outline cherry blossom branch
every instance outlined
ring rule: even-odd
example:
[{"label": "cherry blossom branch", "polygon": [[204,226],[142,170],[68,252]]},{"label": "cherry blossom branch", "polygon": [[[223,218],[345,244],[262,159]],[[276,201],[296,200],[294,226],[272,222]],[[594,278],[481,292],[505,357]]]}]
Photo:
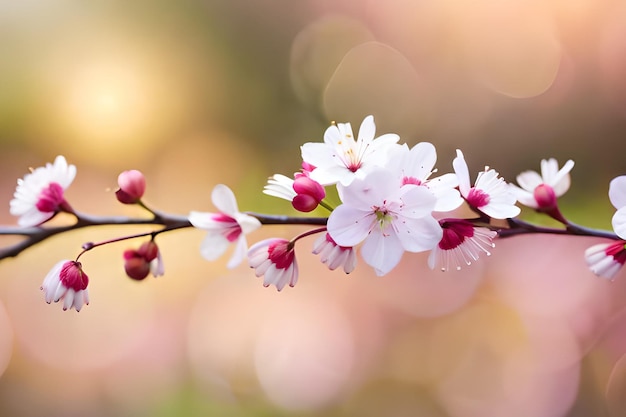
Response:
[{"label": "cherry blossom branch", "polygon": [[[332,271],[340,267],[348,274],[356,268],[358,249],[363,261],[381,276],[394,269],[406,253],[429,252],[428,267],[444,271],[461,269],[491,254],[497,239],[530,234],[584,236],[601,238],[610,241],[591,246],[582,254],[590,270],[597,275],[612,279],[626,262],[626,176],[616,177],[609,186],[609,199],[617,210],[612,219],[613,232],[589,228],[570,222],[559,210],[558,199],[570,188],[570,173],[575,163],[569,159],[560,169],[556,159],[541,160],[541,172],[525,171],[517,176],[517,185],[505,181],[496,170],[488,167],[478,173],[473,183],[461,149],[452,162],[453,172],[437,176],[435,145],[423,141],[412,147],[400,143],[398,134],[386,134],[376,137],[373,116],[367,116],[356,136],[349,123],[333,123],[324,134],[324,141],[301,145],[302,169],[291,176],[276,174],[269,178],[262,193],[290,202],[291,208],[307,214],[322,206],[329,214],[325,217],[298,217],[239,211],[234,192],[224,184],[217,184],[210,193],[215,212],[192,211],[186,216],[163,213],[148,206],[142,200],[146,187],[144,175],[135,169],[119,174],[116,198],[120,203],[139,206],[147,212],[146,218],[93,216],[75,211],[63,195],[76,176],[76,168],[59,155],[53,163],[35,169],[19,180],[10,207],[11,214],[18,217],[18,227],[0,226],[0,235],[23,236],[24,240],[0,250],[0,259],[17,256],[23,251],[53,236],[85,227],[152,225],[156,230],[120,236],[96,243],[88,241],[74,260],[62,260],[51,269],[42,286],[47,302],[63,300],[63,307],[79,310],[89,302],[87,286],[89,280],[78,260],[82,254],[97,247],[127,240],[145,238],[139,246],[123,251],[124,269],[130,279],[143,280],[151,273],[156,277],[165,273],[156,237],[166,232],[193,227],[208,232],[200,247],[200,255],[212,262],[232,248],[227,267],[232,269],[246,260],[265,286],[275,286],[278,291],[297,283],[296,241],[318,234],[311,251]],[[267,238],[248,247],[246,236],[264,225],[299,225],[314,226],[289,239],[281,237]],[[562,223],[560,227],[545,227],[519,219],[522,205]],[[76,222],[63,226],[45,226],[47,221],[62,212],[72,215]],[[463,205],[476,213],[475,218],[457,218],[455,213]],[[338,205],[326,198],[327,187],[334,187],[340,201]]]},{"label": "cherry blossom branch", "polygon": [[539,226],[533,224],[516,218],[507,219],[508,228],[494,228],[498,233],[498,237],[503,238],[518,236],[524,234],[554,234],[559,235],[582,236],[605,238],[615,240],[621,240],[615,233],[605,230],[589,228],[568,222],[565,228],[554,228]]},{"label": "cherry blossom branch", "polygon": [[[88,227],[107,226],[151,225],[164,226],[163,228],[155,231],[129,236],[125,236],[106,242],[108,243],[146,236],[160,234],[175,230],[192,227],[192,225],[186,216],[169,214],[150,209],[153,214],[153,218],[134,218],[119,216],[96,216],[74,211],[77,221],[70,225],[47,227],[42,226],[25,228],[17,226],[0,225],[0,235],[23,236],[27,238],[13,245],[0,249],[0,260],[17,256],[25,250],[56,235]],[[310,217],[294,217],[283,215],[273,215],[249,212],[247,214],[258,219],[264,225],[325,225],[328,218]]]}]

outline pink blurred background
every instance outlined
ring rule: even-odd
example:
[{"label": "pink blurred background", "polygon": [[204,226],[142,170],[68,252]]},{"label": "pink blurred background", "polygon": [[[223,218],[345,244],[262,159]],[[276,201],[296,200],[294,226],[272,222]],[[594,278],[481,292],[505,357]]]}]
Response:
[{"label": "pink blurred background", "polygon": [[[562,200],[562,212],[577,223],[609,229],[613,209],[607,199],[608,180],[624,173],[626,165],[626,3],[620,0],[394,1],[319,0],[78,2],[67,0],[0,1],[0,205],[0,224],[16,224],[7,209],[18,177],[61,154],[78,167],[78,176],[66,196],[82,212],[140,216],[140,209],[118,205],[113,194],[119,171],[140,168],[147,176],[146,202],[161,210],[186,215],[190,210],[211,211],[210,191],[215,183],[227,183],[236,193],[242,210],[293,214],[287,203],[260,194],[267,177],[275,173],[290,174],[299,168],[299,145],[320,139],[331,120],[358,125],[364,116],[374,114],[379,132],[396,132],[409,144],[430,140],[439,149],[438,172],[450,172],[455,148],[462,148],[472,171],[491,165],[511,182],[520,171],[539,168],[541,158],[575,159],[571,190]],[[351,275],[328,271],[309,250],[314,238],[299,243],[300,281],[294,289],[264,288],[247,265],[228,271],[225,259],[209,264],[198,254],[203,232],[185,229],[159,237],[167,275],[137,283],[125,277],[121,253],[134,243],[118,243],[92,251],[80,258],[90,278],[91,304],[77,314],[45,303],[39,285],[56,261],[76,257],[82,244],[149,229],[109,227],[82,230],[53,238],[0,265],[0,415],[15,416],[315,416],[552,417],[626,416],[626,278],[623,272],[611,283],[588,272],[581,253],[596,239],[530,236],[498,241],[492,256],[458,272],[429,271],[425,254],[408,254],[390,275],[377,278],[362,261]],[[293,237],[301,228],[272,226],[251,235],[252,242],[270,236]],[[541,218],[526,210],[522,217],[541,222]],[[2,245],[16,241],[3,236]]]}]

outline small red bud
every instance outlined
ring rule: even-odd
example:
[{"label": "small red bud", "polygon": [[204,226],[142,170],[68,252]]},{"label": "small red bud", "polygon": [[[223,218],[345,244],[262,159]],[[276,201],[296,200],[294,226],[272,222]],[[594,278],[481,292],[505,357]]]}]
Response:
[{"label": "small red bud", "polygon": [[127,275],[131,278],[135,280],[142,280],[147,277],[150,271],[150,264],[144,259],[140,257],[135,257],[126,259],[124,266]]}]

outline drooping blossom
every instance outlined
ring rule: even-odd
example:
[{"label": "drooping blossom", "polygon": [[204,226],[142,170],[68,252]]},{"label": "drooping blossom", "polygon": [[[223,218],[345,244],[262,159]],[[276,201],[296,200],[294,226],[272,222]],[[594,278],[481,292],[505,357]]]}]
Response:
[{"label": "drooping blossom", "polygon": [[397,175],[402,185],[409,184],[421,185],[427,187],[436,197],[435,211],[445,212],[454,210],[460,206],[464,202],[457,189],[458,181],[457,176],[453,173],[448,173],[430,179],[432,174],[436,172],[435,165],[437,158],[436,150],[433,144],[426,142],[420,142],[410,149],[406,144],[395,147],[389,159],[386,167]]},{"label": "drooping blossom", "polygon": [[519,185],[510,184],[519,202],[524,205],[539,210],[546,210],[556,206],[556,199],[566,193],[570,186],[570,172],[574,166],[574,161],[568,160],[563,167],[559,170],[557,160],[551,157],[550,159],[541,161],[541,174],[535,171],[530,170],[520,173],[517,177],[517,181]]},{"label": "drooping blossom", "polygon": [[61,260],[50,271],[45,278],[41,287],[44,292],[44,296],[47,303],[63,301],[63,310],[74,308],[76,311],[80,311],[84,304],[89,304],[89,299],[87,287],[89,281],[88,276],[83,272],[81,262],[66,260]]},{"label": "drooping blossom", "polygon": [[164,266],[161,254],[159,248],[153,240],[143,243],[137,250],[133,249],[126,250],[123,255],[125,261],[124,266],[126,274],[131,278],[137,280],[144,280],[150,272],[155,277],[164,275]]},{"label": "drooping blossom", "polygon": [[503,219],[516,217],[522,210],[514,204],[517,202],[515,196],[503,178],[499,178],[498,172],[487,167],[479,173],[473,187],[470,184],[469,170],[464,158],[463,153],[457,149],[457,156],[453,161],[453,166],[458,178],[460,193],[471,207],[477,209],[491,217],[497,219]]},{"label": "drooping blossom", "polygon": [[405,251],[418,252],[432,249],[440,240],[442,236],[441,227],[431,214],[436,204],[436,198],[427,188],[411,184],[399,186],[396,176],[390,171],[380,168],[369,173],[362,179],[355,179],[349,187],[338,187],[342,203],[330,215],[327,226],[328,233],[339,246],[352,247],[362,242],[361,254],[366,263],[374,268],[378,275],[385,275],[397,265]]},{"label": "drooping blossom", "polygon": [[585,252],[585,259],[591,271],[595,274],[599,276],[611,279],[616,275],[626,262],[626,176],[620,176],[615,178],[610,182],[609,191],[609,198],[612,204],[617,210],[612,219],[613,230],[621,240],[613,242],[596,244],[589,248]]},{"label": "drooping blossom", "polygon": [[251,246],[248,252],[248,256],[249,266],[255,269],[255,275],[258,277],[264,276],[263,285],[267,287],[274,284],[279,292],[287,285],[293,287],[297,283],[298,277],[298,269],[293,242],[279,238],[270,238],[259,242]]},{"label": "drooping blossom", "polygon": [[308,165],[316,167],[310,173],[311,178],[323,185],[329,185],[339,183],[345,186],[349,185],[355,178],[361,178],[373,169],[385,165],[387,161],[387,153],[391,147],[397,144],[399,136],[395,134],[385,134],[375,138],[375,125],[373,116],[368,116],[362,121],[356,141],[350,123],[340,123],[331,125],[324,133],[324,143],[306,143],[301,148],[302,159]]},{"label": "drooping blossom", "polygon": [[245,235],[259,228],[261,224],[259,220],[249,215],[239,212],[234,194],[226,185],[217,184],[212,191],[212,202],[219,211],[218,213],[212,213],[192,211],[188,218],[190,222],[194,227],[205,230],[208,232],[201,246],[201,253],[204,258],[210,261],[215,260],[225,252],[230,244],[236,245],[234,251],[227,265],[228,268],[233,268],[240,264],[247,254],[247,241]]},{"label": "drooping blossom", "polygon": [[71,208],[64,198],[64,192],[72,183],[76,175],[76,166],[68,165],[66,159],[62,156],[57,156],[53,164],[48,163],[43,167],[36,168],[22,179],[17,180],[17,187],[13,198],[10,202],[10,214],[19,216],[18,224],[23,227],[39,226],[61,211],[73,212]]},{"label": "drooping blossom", "polygon": [[444,219],[439,221],[443,231],[443,236],[441,240],[431,252],[428,259],[428,266],[433,270],[437,265],[443,272],[452,269],[460,270],[463,265],[469,265],[473,262],[478,260],[481,254],[491,256],[491,250],[495,245],[492,240],[497,236],[497,232],[484,227],[476,227],[469,221],[462,219]]},{"label": "drooping blossom", "polygon": [[118,179],[118,184],[119,188],[116,192],[116,196],[119,201],[124,204],[137,204],[143,196],[146,186],[146,181],[143,173],[137,170],[127,170],[119,174]]},{"label": "drooping blossom", "polygon": [[313,254],[319,254],[321,262],[327,265],[330,270],[334,270],[340,266],[343,266],[343,270],[347,274],[351,273],[356,267],[356,250],[352,247],[339,246],[327,232],[316,240],[313,246]]},{"label": "drooping blossom", "polygon": [[586,249],[584,256],[589,269],[595,274],[601,277],[612,279],[621,269],[626,261],[626,241],[620,240],[612,242],[596,244]]}]

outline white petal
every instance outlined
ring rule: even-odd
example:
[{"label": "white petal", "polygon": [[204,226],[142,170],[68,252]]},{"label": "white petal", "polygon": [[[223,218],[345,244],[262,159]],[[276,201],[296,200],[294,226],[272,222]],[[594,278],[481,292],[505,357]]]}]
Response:
[{"label": "white petal", "polygon": [[457,157],[454,158],[453,163],[453,167],[456,174],[458,178],[460,191],[463,196],[467,196],[470,188],[470,180],[468,167],[464,159],[463,153],[457,148]]},{"label": "white petal", "polygon": [[559,197],[565,194],[569,188],[571,180],[569,173],[574,167],[574,160],[568,160],[565,164],[551,180],[548,184],[552,186],[556,196]]},{"label": "white petal", "polygon": [[361,248],[361,255],[365,262],[374,268],[377,275],[380,276],[384,275],[393,269],[399,262],[404,252],[402,245],[395,233],[383,234],[380,229],[375,229],[368,237]]},{"label": "white petal", "polygon": [[616,209],[619,209],[626,206],[626,175],[614,178],[610,183],[609,190],[609,198],[611,202]]},{"label": "white petal", "polygon": [[417,219],[408,219],[404,218],[400,219],[394,223],[394,228],[403,247],[406,251],[415,252],[430,250],[436,246],[443,236],[443,232],[437,220],[430,216]]},{"label": "white petal", "polygon": [[365,239],[376,223],[376,215],[372,212],[366,212],[343,204],[336,208],[329,216],[327,227],[328,232],[334,241],[341,246],[355,246]]},{"label": "white petal", "polygon": [[230,259],[227,264],[227,268],[231,269],[234,268],[240,264],[246,256],[248,251],[246,238],[242,234],[237,240],[233,253]]},{"label": "white petal", "polygon": [[621,207],[623,208],[618,209],[614,215],[612,219],[612,224],[615,232],[621,239],[626,239],[626,207]]},{"label": "white petal", "polygon": [[521,188],[531,193],[533,193],[536,187],[540,185],[544,182],[543,179],[537,172],[529,170],[521,173],[517,177],[517,182]]},{"label": "white petal", "polygon": [[228,247],[230,242],[223,235],[216,233],[207,233],[207,234],[202,243],[200,249],[201,254],[205,259],[209,261],[213,261],[220,257],[225,252]]},{"label": "white petal", "polygon": [[235,196],[231,189],[227,186],[223,184],[219,184],[214,187],[211,195],[212,201],[215,207],[221,212],[228,215],[233,216],[238,212],[238,208]]}]

